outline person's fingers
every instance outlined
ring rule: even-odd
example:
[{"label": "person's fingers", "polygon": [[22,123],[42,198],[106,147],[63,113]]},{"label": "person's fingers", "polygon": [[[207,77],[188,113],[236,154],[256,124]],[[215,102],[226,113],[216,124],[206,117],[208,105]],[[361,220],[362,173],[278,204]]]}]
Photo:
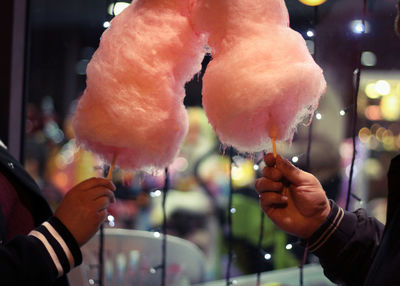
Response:
[{"label": "person's fingers", "polygon": [[274,181],[280,181],[282,178],[282,172],[279,170],[275,168],[271,167],[264,167],[262,171],[262,176],[270,179]]},{"label": "person's fingers", "polygon": [[111,202],[114,202],[115,201],[115,197],[114,192],[104,187],[97,187],[89,190],[83,194],[85,196],[85,200],[90,201],[96,200],[99,198],[104,197],[104,196],[109,198]]},{"label": "person's fingers", "polygon": [[108,212],[106,208],[104,208],[97,212],[97,216],[99,224],[103,223],[105,220],[108,214]]},{"label": "person's fingers", "polygon": [[112,181],[105,178],[97,177],[92,177],[92,178],[85,180],[75,186],[74,189],[83,191],[85,190],[89,190],[96,187],[102,186],[111,190],[115,190],[116,188]]},{"label": "person's fingers", "polygon": [[296,185],[301,185],[307,177],[305,172],[299,169],[293,165],[287,160],[278,155],[276,159],[276,168],[282,172],[282,174],[287,180]]},{"label": "person's fingers", "polygon": [[289,198],[279,193],[273,192],[265,192],[260,195],[260,201],[262,206],[265,207],[272,207],[278,205],[286,204]]},{"label": "person's fingers", "polygon": [[108,208],[110,204],[110,199],[107,197],[103,197],[99,198],[91,203],[90,207],[94,209],[97,212],[99,212],[103,210]]},{"label": "person's fingers", "polygon": [[276,182],[264,177],[257,179],[255,183],[255,188],[257,192],[257,193],[261,194],[261,193],[270,191],[271,192],[278,192],[282,191],[283,187],[283,186],[282,182]]},{"label": "person's fingers", "polygon": [[267,153],[264,157],[264,160],[267,166],[272,167],[276,164],[276,160],[275,156],[271,153]]}]

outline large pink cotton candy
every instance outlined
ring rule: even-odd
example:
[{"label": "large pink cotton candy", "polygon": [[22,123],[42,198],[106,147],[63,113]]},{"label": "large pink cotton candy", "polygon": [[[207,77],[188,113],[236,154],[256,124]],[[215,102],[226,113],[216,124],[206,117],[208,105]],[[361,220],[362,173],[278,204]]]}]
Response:
[{"label": "large pink cotton candy", "polygon": [[[203,80],[203,106],[210,122],[223,144],[230,145],[243,152],[255,152],[267,149],[270,145],[270,138],[281,140],[291,139],[297,125],[316,110],[320,96],[325,92],[326,84],[322,71],[312,58],[301,35],[288,27],[288,13],[283,0],[206,0],[193,5],[195,30],[208,34],[213,58],[206,70]],[[208,15],[207,22],[202,21]]]},{"label": "large pink cotton candy", "polygon": [[98,154],[107,161],[111,162],[113,155],[117,155],[116,164],[122,168],[133,169],[162,168],[170,164],[176,155],[188,128],[188,121],[183,99],[185,94],[184,85],[200,69],[203,56],[204,42],[201,37],[193,32],[188,18],[189,12],[189,3],[185,0],[137,0],[111,21],[111,26],[103,33],[99,47],[87,67],[87,87],[79,102],[73,123],[75,135],[79,144]]}]

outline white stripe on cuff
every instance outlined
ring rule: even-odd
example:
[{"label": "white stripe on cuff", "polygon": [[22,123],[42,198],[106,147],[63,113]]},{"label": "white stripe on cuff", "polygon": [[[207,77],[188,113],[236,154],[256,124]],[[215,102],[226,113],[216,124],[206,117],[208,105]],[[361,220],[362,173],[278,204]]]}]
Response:
[{"label": "white stripe on cuff", "polygon": [[312,249],[309,250],[313,252],[319,249],[331,236],[337,229],[341,222],[344,216],[344,212],[342,208],[339,208],[338,214],[340,214],[338,219],[334,221],[334,223],[330,226],[334,226],[323,240],[317,245]]},{"label": "white stripe on cuff", "polygon": [[309,246],[309,249],[311,249],[320,242],[329,231],[330,231],[334,224],[337,219],[340,212],[340,209],[338,209],[338,212],[337,212],[333,221],[334,222],[329,225],[329,226],[315,242]]},{"label": "white stripe on cuff", "polygon": [[47,229],[58,242],[61,246],[69,262],[71,270],[74,266],[74,258],[72,254],[72,253],[67,245],[64,240],[56,230],[50,223],[46,222],[45,221],[42,225]]},{"label": "white stripe on cuff", "polygon": [[52,259],[52,260],[55,265],[58,272],[58,277],[60,277],[64,272],[57,255],[56,254],[53,248],[50,244],[47,239],[43,234],[38,231],[34,230],[33,230],[28,234],[35,237],[39,239],[43,244],[47,250]]}]

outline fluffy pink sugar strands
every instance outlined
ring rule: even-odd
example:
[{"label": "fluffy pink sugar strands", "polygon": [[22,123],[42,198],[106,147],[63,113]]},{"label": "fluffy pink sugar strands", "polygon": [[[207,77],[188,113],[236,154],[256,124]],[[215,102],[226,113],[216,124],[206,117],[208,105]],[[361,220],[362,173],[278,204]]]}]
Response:
[{"label": "fluffy pink sugar strands", "polygon": [[218,53],[220,46],[245,34],[254,35],[254,30],[260,30],[259,26],[265,30],[267,26],[274,25],[289,26],[289,16],[284,0],[232,0],[228,1],[224,0],[203,0],[194,2],[193,7],[192,19],[194,28],[199,32],[208,35],[208,43],[214,54]]},{"label": "fluffy pink sugar strands", "polygon": [[188,129],[188,120],[183,102],[184,94],[184,83],[200,70],[203,56],[204,41],[192,31],[186,12],[186,1],[136,1],[111,21],[111,26],[103,33],[99,47],[87,67],[87,88],[79,101],[73,122],[74,132],[79,144],[99,155],[106,161],[111,162],[114,154],[117,154],[116,165],[126,169],[157,169],[167,167],[175,157]]},{"label": "fluffy pink sugar strands", "polygon": [[[218,11],[227,22],[222,26],[217,22],[198,26],[208,29],[209,37],[217,48],[211,47],[213,59],[209,64],[203,78],[203,106],[210,122],[223,144],[232,146],[242,152],[256,152],[270,148],[271,137],[280,140],[291,140],[298,124],[306,117],[311,115],[317,107],[320,96],[325,92],[326,84],[321,68],[315,63],[307,48],[304,40],[300,34],[291,29],[285,24],[287,19],[287,10],[283,1],[277,0],[262,1],[267,8],[270,3],[282,9],[278,10],[260,9],[246,9],[245,0],[233,0],[229,2],[230,7],[227,11],[232,14],[227,15],[222,11]],[[252,27],[246,30],[241,27]],[[212,1],[222,2],[217,0],[208,0]],[[260,1],[255,2],[261,5]]]}]

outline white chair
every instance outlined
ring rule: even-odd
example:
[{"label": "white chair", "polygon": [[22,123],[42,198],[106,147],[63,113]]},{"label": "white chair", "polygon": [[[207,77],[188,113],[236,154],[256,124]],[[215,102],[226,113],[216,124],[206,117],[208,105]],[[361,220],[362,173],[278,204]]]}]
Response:
[{"label": "white chair", "polygon": [[[161,285],[162,271],[160,267],[162,262],[162,234],[144,231],[108,228],[104,230],[104,286],[145,285],[154,286]],[[205,265],[205,256],[196,245],[186,240],[173,236],[167,235],[166,252],[166,285],[171,286],[181,286],[190,285],[203,282]],[[99,233],[82,248],[83,262],[81,266],[71,271],[69,277],[72,286],[77,286],[96,285],[98,280],[99,262]]]}]

